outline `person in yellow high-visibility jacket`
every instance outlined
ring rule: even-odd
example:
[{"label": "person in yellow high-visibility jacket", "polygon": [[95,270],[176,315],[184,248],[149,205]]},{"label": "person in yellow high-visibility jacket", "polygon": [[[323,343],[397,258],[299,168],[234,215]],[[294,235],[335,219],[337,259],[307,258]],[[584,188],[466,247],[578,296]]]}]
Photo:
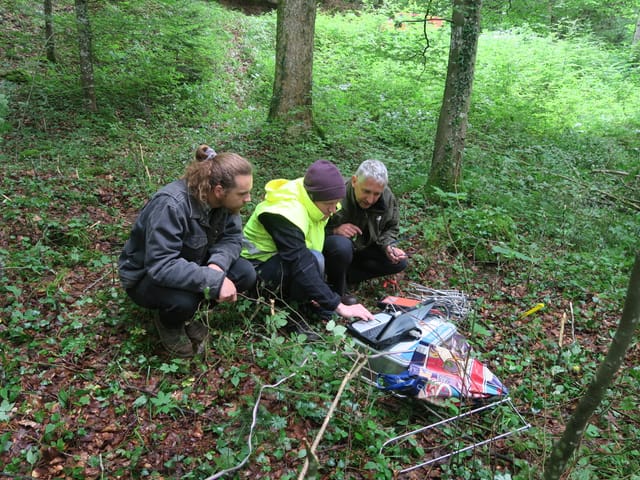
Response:
[{"label": "person in yellow high-visibility jacket", "polygon": [[[362,304],[346,305],[342,303],[340,295],[330,289],[324,278],[324,258],[322,254],[325,236],[325,226],[330,216],[336,212],[345,193],[344,179],[336,166],[327,160],[319,160],[309,166],[304,176],[293,180],[278,179],[267,182],[265,199],[258,205],[244,227],[244,243],[241,256],[253,262],[261,285],[289,300],[310,303],[315,306],[320,318],[329,318],[334,312],[342,317],[349,318],[355,317],[370,320],[374,316]],[[307,330],[306,324],[302,330]]]}]

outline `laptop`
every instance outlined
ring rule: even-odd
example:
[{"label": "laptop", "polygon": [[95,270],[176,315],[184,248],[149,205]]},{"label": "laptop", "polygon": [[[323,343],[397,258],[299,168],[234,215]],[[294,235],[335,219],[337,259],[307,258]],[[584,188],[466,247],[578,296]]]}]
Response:
[{"label": "laptop", "polygon": [[389,346],[402,341],[413,340],[418,340],[422,337],[422,332],[417,323],[424,320],[429,314],[435,302],[424,303],[413,309],[404,312],[400,311],[391,313],[381,312],[374,315],[374,319],[369,321],[360,320],[352,322],[346,326],[348,330],[355,337],[377,350],[383,350]]}]

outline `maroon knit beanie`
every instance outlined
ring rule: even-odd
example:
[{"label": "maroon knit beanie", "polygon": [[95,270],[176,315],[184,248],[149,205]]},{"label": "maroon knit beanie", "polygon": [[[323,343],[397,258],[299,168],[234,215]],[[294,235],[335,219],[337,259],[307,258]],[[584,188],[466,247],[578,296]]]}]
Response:
[{"label": "maroon knit beanie", "polygon": [[346,193],[345,181],[337,167],[328,160],[318,160],[310,165],[307,170],[304,177],[304,185],[305,189],[313,201],[341,200]]}]

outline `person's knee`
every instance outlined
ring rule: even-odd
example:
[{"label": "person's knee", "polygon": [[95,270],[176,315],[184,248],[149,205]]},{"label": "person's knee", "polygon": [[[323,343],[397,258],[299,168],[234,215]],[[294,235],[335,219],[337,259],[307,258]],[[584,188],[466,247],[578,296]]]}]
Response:
[{"label": "person's knee", "polygon": [[165,324],[178,325],[182,324],[192,318],[195,314],[199,306],[202,299],[199,295],[184,292],[184,294],[177,294],[173,295],[160,308],[161,319]]},{"label": "person's knee", "polygon": [[403,259],[398,262],[394,264],[390,264],[391,268],[392,271],[389,273],[399,273],[403,271],[407,268],[409,262],[405,259]]},{"label": "person's knee", "polygon": [[339,235],[333,235],[326,237],[323,252],[327,258],[327,262],[343,262],[346,264],[350,264],[353,259],[353,245],[350,239]]},{"label": "person's knee", "polygon": [[256,284],[258,291],[265,290],[266,293],[284,296],[284,291],[289,279],[289,268],[280,260],[279,255],[276,255],[266,262],[255,265],[255,269],[258,279]]},{"label": "person's knee", "polygon": [[243,292],[248,291],[254,288],[256,284],[257,280],[257,275],[252,266],[251,269],[244,272],[240,280],[236,285],[236,287],[239,292]]},{"label": "person's knee", "polygon": [[316,266],[318,270],[321,275],[324,274],[325,270],[325,257],[323,253],[316,250],[310,250],[313,256],[315,263]]},{"label": "person's knee", "polygon": [[257,280],[257,274],[253,265],[245,259],[239,258],[232,266],[228,273],[229,279],[233,281],[238,292],[244,292],[253,289]]}]

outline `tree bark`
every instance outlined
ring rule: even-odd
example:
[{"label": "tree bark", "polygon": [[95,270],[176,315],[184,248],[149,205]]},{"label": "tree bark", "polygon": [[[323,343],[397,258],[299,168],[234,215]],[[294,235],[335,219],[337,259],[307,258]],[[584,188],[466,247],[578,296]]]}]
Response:
[{"label": "tree bark", "polygon": [[634,45],[640,42],[640,14],[639,16],[636,25],[634,36],[632,43]]},{"label": "tree bark", "polygon": [[44,0],[44,10],[45,32],[45,43],[46,57],[48,61],[52,63],[56,63],[55,44],[53,22],[53,9],[52,0]]},{"label": "tree bark", "polygon": [[77,23],[81,78],[81,84],[84,102],[87,110],[91,112],[97,111],[97,105],[95,93],[92,52],[92,35],[89,18],[87,0],[75,0],[75,6]]},{"label": "tree bark", "polygon": [[435,140],[434,150],[428,182],[429,194],[433,194],[433,186],[448,192],[456,191],[461,178],[462,163],[468,120],[468,114],[472,90],[478,41],[480,33],[480,22],[481,0],[454,0],[451,30],[450,49],[445,87]]},{"label": "tree bark", "polygon": [[277,16],[276,59],[273,93],[268,117],[268,121],[281,121],[287,128],[287,132],[294,135],[313,129],[312,102],[312,81],[314,38],[315,30],[316,4],[314,0],[278,0]]},{"label": "tree bark", "polygon": [[640,322],[640,252],[638,252],[633,266],[621,319],[604,361],[600,364],[594,379],[581,399],[574,413],[567,423],[565,430],[561,438],[557,441],[545,466],[544,475],[544,480],[555,480],[560,478],[571,455],[577,447],[591,416],[600,404],[616,373],[619,369]]}]

